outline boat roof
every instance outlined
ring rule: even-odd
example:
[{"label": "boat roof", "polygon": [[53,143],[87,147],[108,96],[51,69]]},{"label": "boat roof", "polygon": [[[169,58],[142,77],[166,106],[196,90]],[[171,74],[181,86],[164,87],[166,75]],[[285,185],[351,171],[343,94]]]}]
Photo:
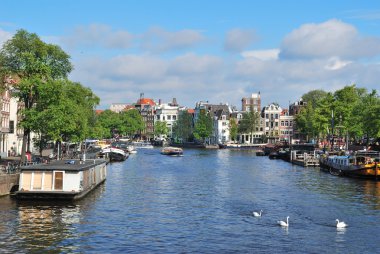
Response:
[{"label": "boat roof", "polygon": [[29,165],[21,167],[21,171],[52,171],[56,170],[69,171],[82,171],[95,166],[97,165],[106,164],[107,161],[103,159],[89,159],[85,161],[79,160],[61,160],[53,161],[49,163],[45,163]]}]

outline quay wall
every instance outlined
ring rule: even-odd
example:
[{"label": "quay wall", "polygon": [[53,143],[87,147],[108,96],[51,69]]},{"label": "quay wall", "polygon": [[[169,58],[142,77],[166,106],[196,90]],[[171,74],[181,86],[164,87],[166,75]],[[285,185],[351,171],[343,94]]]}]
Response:
[{"label": "quay wall", "polygon": [[0,196],[9,195],[10,193],[10,191],[13,186],[18,184],[19,180],[19,174],[0,174]]}]

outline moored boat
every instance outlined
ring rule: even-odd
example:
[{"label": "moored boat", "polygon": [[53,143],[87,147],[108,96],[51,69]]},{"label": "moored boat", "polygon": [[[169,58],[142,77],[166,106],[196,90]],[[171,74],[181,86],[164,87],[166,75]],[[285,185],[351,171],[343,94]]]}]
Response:
[{"label": "moored boat", "polygon": [[75,200],[81,198],[100,184],[106,180],[106,175],[107,171],[106,167],[107,161],[102,159],[92,159],[87,161],[77,160],[70,160],[66,161],[62,160],[56,161],[46,164],[38,164],[21,167],[20,172],[19,186],[17,191],[13,195],[18,199],[28,199],[26,200],[41,199],[68,200]]},{"label": "moored boat", "polygon": [[335,175],[344,176],[373,179],[377,180],[380,176],[380,172],[379,159],[368,156],[361,154],[354,155],[343,155],[345,156],[332,155],[328,156],[323,154],[320,158],[320,164],[321,168],[328,170],[331,174]]},{"label": "moored boat", "polygon": [[115,148],[116,147],[112,147],[108,148],[102,149],[102,154],[107,155],[110,161],[124,161],[129,157],[129,153],[124,151],[123,149]]},{"label": "moored boat", "polygon": [[166,147],[161,150],[161,154],[165,155],[176,156],[182,156],[183,154],[183,149],[178,147]]}]

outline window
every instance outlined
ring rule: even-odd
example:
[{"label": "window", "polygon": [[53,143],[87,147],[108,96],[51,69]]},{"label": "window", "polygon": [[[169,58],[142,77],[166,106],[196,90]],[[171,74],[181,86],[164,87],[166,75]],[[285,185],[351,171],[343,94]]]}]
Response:
[{"label": "window", "polygon": [[173,120],[176,121],[176,115],[173,115]]},{"label": "window", "polygon": [[281,126],[284,126],[284,121],[281,121]]},{"label": "window", "polygon": [[168,115],[167,118],[167,120],[171,120],[171,115]]}]

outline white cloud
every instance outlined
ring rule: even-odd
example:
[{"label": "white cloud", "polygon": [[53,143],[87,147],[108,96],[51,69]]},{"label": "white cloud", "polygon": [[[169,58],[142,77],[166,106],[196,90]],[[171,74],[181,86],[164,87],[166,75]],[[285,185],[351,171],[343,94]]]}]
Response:
[{"label": "white cloud", "polygon": [[240,29],[236,28],[238,29],[233,29],[227,32],[226,35],[224,45],[225,50],[235,52],[240,52],[244,50],[254,42],[257,38],[257,37],[254,30],[245,29],[247,30]]},{"label": "white cloud", "polygon": [[141,47],[145,50],[156,53],[166,52],[166,51],[182,49],[187,49],[195,46],[205,41],[204,37],[199,31],[186,29],[174,32],[170,32],[163,29],[159,27],[153,27],[141,36]]},{"label": "white cloud", "polygon": [[376,37],[367,37],[361,36],[355,27],[351,25],[335,19],[334,19],[318,24],[306,24],[288,34],[284,39],[281,46],[280,58],[288,59],[301,58],[323,58],[338,57],[342,59],[356,59],[366,57],[373,57],[380,54],[380,38]]},{"label": "white cloud", "polygon": [[345,67],[346,66],[351,63],[353,62],[351,61],[343,61],[336,57],[331,57],[328,61],[328,62],[325,66],[326,69],[331,70],[338,70]]},{"label": "white cloud", "polygon": [[240,54],[245,58],[249,58],[252,57],[257,59],[265,61],[268,60],[277,60],[279,56],[280,50],[278,49],[270,49],[266,50],[259,50],[245,51]]},{"label": "white cloud", "polygon": [[111,27],[101,24],[92,24],[87,26],[79,26],[74,29],[70,34],[62,39],[63,44],[64,44],[71,48],[82,47],[94,47],[98,46],[108,48],[114,48],[123,49],[128,48],[132,46],[134,36],[127,31],[120,30],[115,32]]},{"label": "white cloud", "polygon": [[5,31],[1,29],[0,30],[0,48],[3,44],[3,43],[12,38],[13,34],[9,32]]}]

